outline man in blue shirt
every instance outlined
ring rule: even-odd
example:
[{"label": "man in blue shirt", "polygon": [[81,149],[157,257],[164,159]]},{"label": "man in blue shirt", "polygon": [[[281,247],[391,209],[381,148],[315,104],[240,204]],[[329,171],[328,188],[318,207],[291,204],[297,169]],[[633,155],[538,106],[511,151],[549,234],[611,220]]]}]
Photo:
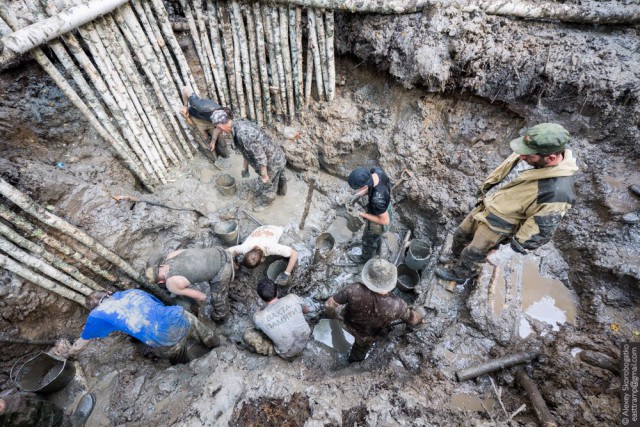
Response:
[{"label": "man in blue shirt", "polygon": [[364,195],[368,195],[368,202],[366,208],[366,212],[357,212],[358,216],[366,220],[366,224],[362,239],[362,254],[348,257],[353,261],[359,263],[366,263],[375,253],[379,249],[381,244],[382,234],[386,231],[391,220],[391,195],[390,180],[383,170],[377,167],[369,168],[360,167],[353,170],[348,177],[348,183],[351,188],[357,191],[351,200],[351,204],[355,204]]},{"label": "man in blue shirt", "polygon": [[63,356],[74,356],[84,350],[91,339],[107,337],[111,332],[118,331],[136,338],[150,347],[154,348],[159,356],[166,357],[173,363],[183,363],[189,361],[188,347],[195,343],[210,348],[218,346],[220,341],[213,331],[180,306],[166,306],[153,296],[139,289],[132,289],[111,294],[104,292],[95,292],[86,297],[86,306],[91,310],[80,338],[65,353],[59,354]]}]

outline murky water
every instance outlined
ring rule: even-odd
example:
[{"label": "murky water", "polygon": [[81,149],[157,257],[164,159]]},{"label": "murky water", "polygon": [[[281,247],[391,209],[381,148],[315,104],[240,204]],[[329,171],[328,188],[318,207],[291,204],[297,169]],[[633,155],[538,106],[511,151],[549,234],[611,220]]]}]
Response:
[{"label": "murky water", "polygon": [[332,348],[339,353],[347,353],[350,349],[354,341],[354,337],[342,328],[340,321],[335,319],[323,319],[318,322],[313,331],[313,338],[318,341]]},{"label": "murky water", "polygon": [[496,403],[495,399],[489,398],[481,399],[476,396],[464,393],[452,395],[448,407],[458,409],[466,411],[479,412],[483,412],[486,410],[491,410]]},{"label": "murky water", "polygon": [[[575,299],[571,292],[565,287],[563,283],[557,280],[541,276],[536,265],[529,260],[525,260],[523,268],[522,279],[522,311],[533,318],[544,322],[553,326],[553,330],[559,330],[559,325],[567,322],[574,323],[576,315],[576,306]],[[520,323],[520,336],[524,338],[531,332]]]}]

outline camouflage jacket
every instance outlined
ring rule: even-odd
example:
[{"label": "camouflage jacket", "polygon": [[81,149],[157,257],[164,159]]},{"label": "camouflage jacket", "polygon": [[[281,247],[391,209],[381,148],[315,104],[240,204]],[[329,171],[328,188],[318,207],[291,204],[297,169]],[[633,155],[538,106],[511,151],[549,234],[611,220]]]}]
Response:
[{"label": "camouflage jacket", "polygon": [[255,123],[248,120],[241,119],[239,120],[233,120],[233,127],[232,134],[236,148],[240,150],[243,156],[249,163],[254,170],[259,174],[261,165],[270,169],[281,169],[286,163],[286,159],[282,148],[274,144],[266,133]]},{"label": "camouflage jacket", "polygon": [[486,178],[481,187],[479,201],[485,208],[475,215],[475,219],[485,223],[495,232],[514,237],[515,242],[525,249],[535,249],[550,241],[561,220],[571,207],[575,199],[574,188],[574,175],[578,169],[571,151],[567,149],[564,152],[564,159],[557,166],[527,170],[521,173],[512,181],[506,184],[492,195],[486,195],[489,190],[503,179],[519,160],[518,154],[512,154]]}]

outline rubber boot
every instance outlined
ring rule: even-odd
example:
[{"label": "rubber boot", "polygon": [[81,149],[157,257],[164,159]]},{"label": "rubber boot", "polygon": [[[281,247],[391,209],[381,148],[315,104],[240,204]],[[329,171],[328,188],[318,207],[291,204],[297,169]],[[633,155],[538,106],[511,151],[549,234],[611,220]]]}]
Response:
[{"label": "rubber boot", "polygon": [[622,219],[625,223],[630,224],[636,224],[640,222],[640,209],[639,211],[625,214]]},{"label": "rubber boot", "polygon": [[285,196],[287,193],[287,180],[283,170],[279,177],[277,191],[277,195],[281,196]]},{"label": "rubber boot", "polygon": [[638,196],[640,196],[640,184],[633,184],[628,187],[628,188],[631,192]]},{"label": "rubber boot", "polygon": [[83,427],[88,419],[95,405],[95,399],[93,395],[87,392],[80,400],[77,406],[75,411],[69,418],[71,422],[72,427]]}]

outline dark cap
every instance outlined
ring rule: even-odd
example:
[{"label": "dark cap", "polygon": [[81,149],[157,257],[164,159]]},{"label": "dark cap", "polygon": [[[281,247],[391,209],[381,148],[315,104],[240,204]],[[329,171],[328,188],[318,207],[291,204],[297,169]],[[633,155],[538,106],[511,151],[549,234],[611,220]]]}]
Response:
[{"label": "dark cap", "polygon": [[545,155],[562,151],[569,140],[569,133],[563,126],[553,123],[542,123],[528,129],[523,137],[518,138],[510,142],[511,149],[516,153],[522,155],[541,154]]},{"label": "dark cap", "polygon": [[349,174],[348,181],[349,186],[353,189],[359,189],[366,185],[372,185],[373,181],[369,169],[361,167],[355,169]]}]

